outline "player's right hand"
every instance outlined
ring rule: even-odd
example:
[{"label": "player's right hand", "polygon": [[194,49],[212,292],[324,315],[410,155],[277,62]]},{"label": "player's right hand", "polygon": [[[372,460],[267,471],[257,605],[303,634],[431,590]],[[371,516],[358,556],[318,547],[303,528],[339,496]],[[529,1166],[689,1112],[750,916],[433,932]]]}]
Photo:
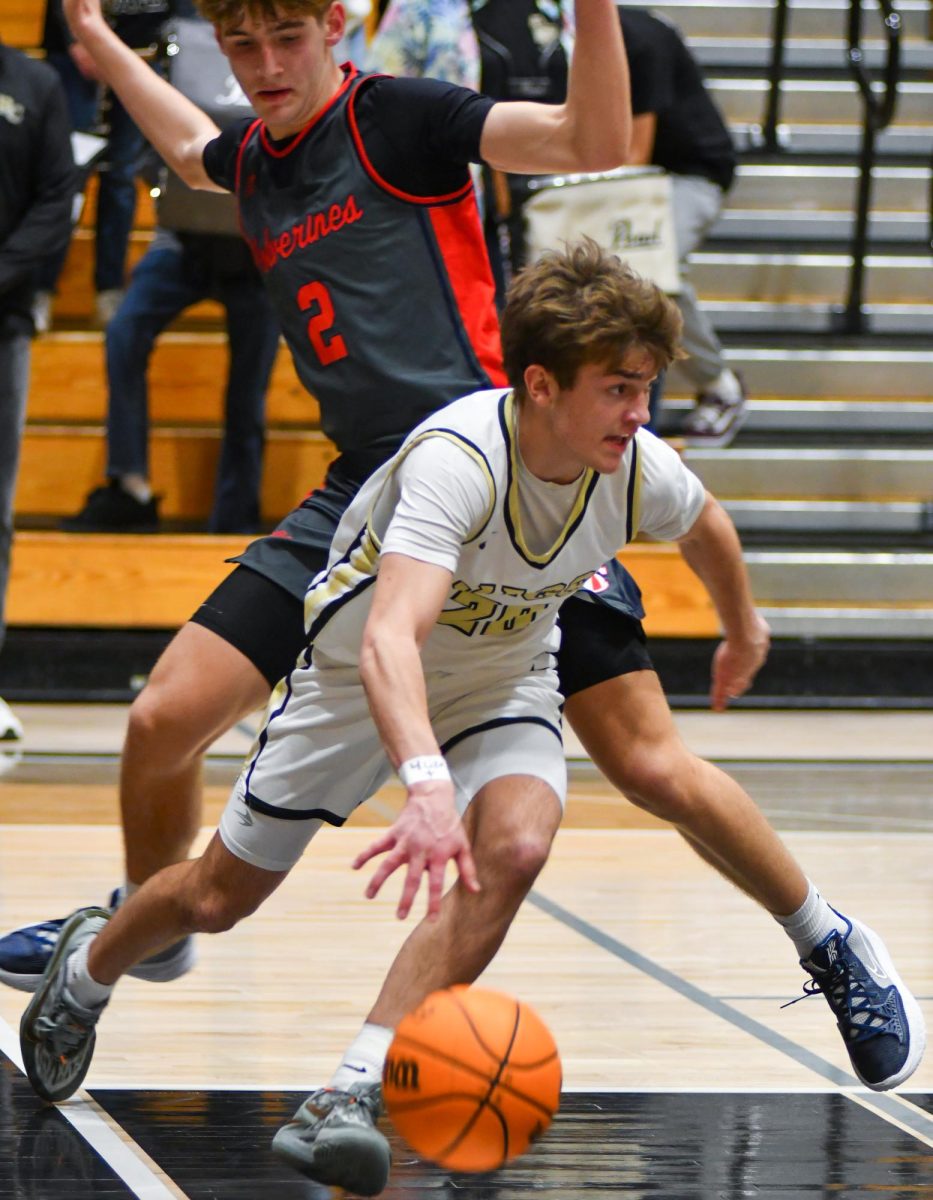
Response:
[{"label": "player's right hand", "polygon": [[469,891],[478,892],[480,887],[468,838],[456,808],[452,783],[448,779],[416,783],[408,789],[407,803],[392,827],[354,860],[353,867],[359,869],[378,854],[387,854],[365,889],[367,898],[375,898],[386,879],[404,864],[408,867],[396,915],[402,920],[409,914],[424,873],[428,876],[428,920],[435,920],[440,912],[446,863],[451,860],[455,862],[463,884]]},{"label": "player's right hand", "polygon": [[68,25],[75,37],[80,39],[84,31],[96,22],[105,24],[101,6],[101,0],[63,0],[63,12]]}]

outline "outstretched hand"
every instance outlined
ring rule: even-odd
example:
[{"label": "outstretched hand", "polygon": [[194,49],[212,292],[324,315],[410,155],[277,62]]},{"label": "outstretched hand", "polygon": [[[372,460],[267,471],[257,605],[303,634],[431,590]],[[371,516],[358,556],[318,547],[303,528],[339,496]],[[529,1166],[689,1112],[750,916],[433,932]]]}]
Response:
[{"label": "outstretched hand", "polygon": [[412,785],[405,807],[388,832],[373,843],[354,860],[353,867],[359,869],[376,856],[384,853],[388,856],[381,863],[366,888],[366,898],[374,898],[390,875],[406,864],[408,869],[396,914],[400,920],[408,916],[420,885],[422,874],[427,873],[428,883],[427,919],[436,919],[440,912],[446,863],[451,859],[455,862],[464,886],[470,891],[478,892],[480,887],[468,838],[455,806],[453,788],[448,779]]},{"label": "outstretched hand", "polygon": [[102,11],[101,0],[63,0],[63,12],[68,25],[74,35],[80,40],[83,31],[96,22],[105,23]]},{"label": "outstretched hand", "polygon": [[751,634],[741,638],[727,636],[718,646],[713,656],[710,701],[712,709],[718,712],[725,711],[730,701],[744,694],[751,686],[760,668],[765,661],[770,647],[770,630],[765,620],[756,614],[757,627]]}]

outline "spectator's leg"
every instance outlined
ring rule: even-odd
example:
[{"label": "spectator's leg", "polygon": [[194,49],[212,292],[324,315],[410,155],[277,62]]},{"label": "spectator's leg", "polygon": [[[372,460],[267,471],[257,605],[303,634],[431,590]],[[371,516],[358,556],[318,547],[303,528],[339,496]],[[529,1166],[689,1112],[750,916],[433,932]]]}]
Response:
[{"label": "spectator's leg", "polygon": [[715,380],[723,368],[722,347],[710,320],[701,307],[689,276],[689,256],[701,245],[720,212],[723,200],[722,190],[711,181],[698,177],[673,175],[672,179],[675,232],[682,283],[682,289],[677,300],[683,319],[683,349],[691,356],[680,364],[680,368],[700,390]]},{"label": "spectator's leg", "polygon": [[126,296],[107,328],[106,345],[108,388],[108,477],[117,478],[128,475],[138,475],[148,479],[148,363],[157,336],[174,317],[204,296],[186,275],[182,249],[157,248],[149,251],[134,270]]},{"label": "spectator's leg", "polygon": [[3,642],[5,631],[4,617],[6,593],[9,575],[13,528],[14,495],[17,476],[29,381],[30,339],[25,333],[0,338],[0,647]]},{"label": "spectator's leg", "polygon": [[219,290],[226,310],[229,351],[229,362],[225,400],[225,425],[213,506],[208,528],[215,533],[254,532],[260,521],[260,492],[264,439],[266,393],[279,342],[279,327],[259,278],[225,280]]},{"label": "spectator's leg", "polygon": [[135,172],[143,145],[142,136],[119,100],[111,92],[108,119],[110,130],[105,168],[100,175],[96,233],[95,288],[98,293],[119,291],[124,287],[125,279],[127,250],[134,219],[136,203]]}]

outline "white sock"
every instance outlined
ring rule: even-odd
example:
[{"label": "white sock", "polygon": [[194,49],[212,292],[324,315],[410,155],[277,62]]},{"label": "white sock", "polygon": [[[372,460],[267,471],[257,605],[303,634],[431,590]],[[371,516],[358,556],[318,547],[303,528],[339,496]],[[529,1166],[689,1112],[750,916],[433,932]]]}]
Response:
[{"label": "white sock", "polygon": [[827,937],[835,930],[844,931],[845,925],[841,917],[825,901],[812,883],[808,879],[808,894],[802,906],[795,912],[787,916],[776,916],[775,918],[795,944],[799,959],[804,959]]},{"label": "white sock", "polygon": [[741,385],[737,377],[731,369],[725,367],[717,378],[703,388],[703,390],[716,393],[728,404],[738,403],[743,395]]},{"label": "white sock", "polygon": [[119,486],[126,492],[142,504],[147,503],[152,497],[152,490],[148,481],[144,476],[136,474],[127,474],[119,477]]},{"label": "white sock", "polygon": [[382,1076],[383,1065],[390,1045],[394,1036],[394,1029],[370,1023],[365,1023],[354,1041],[345,1053],[340,1065],[332,1077],[329,1086],[345,1091],[353,1084],[361,1081],[378,1082]]},{"label": "white sock", "polygon": [[66,988],[76,1003],[87,1009],[94,1009],[107,1002],[115,985],[100,984],[90,975],[87,965],[88,953],[92,939],[89,939],[68,957],[66,965]]}]

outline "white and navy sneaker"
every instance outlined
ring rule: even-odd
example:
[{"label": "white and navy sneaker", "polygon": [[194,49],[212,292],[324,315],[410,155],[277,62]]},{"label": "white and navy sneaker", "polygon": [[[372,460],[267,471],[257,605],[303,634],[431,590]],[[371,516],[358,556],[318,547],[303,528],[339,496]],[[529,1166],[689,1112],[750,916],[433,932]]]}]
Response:
[{"label": "white and navy sneaker", "polygon": [[[28,992],[35,991],[54,952],[66,919],[62,918],[23,927],[0,938],[0,982],[18,990]],[[188,936],[137,964],[127,972],[130,976],[152,982],[169,982],[181,977],[193,968],[197,960],[194,937]],[[108,908],[113,913],[123,900],[123,887],[111,892]]]},{"label": "white and navy sneaker", "polygon": [[873,1090],[888,1090],[904,1082],[915,1070],[921,1061],[926,1041],[925,1023],[917,1001],[901,981],[882,939],[865,925],[838,914],[845,924],[845,932],[833,931],[801,964],[813,979],[803,986],[806,996],[822,992],[835,1016],[854,1070],[860,1081]]},{"label": "white and navy sneaker", "polygon": [[67,961],[74,952],[98,934],[110,918],[110,911],[99,908],[78,909],[64,924],[54,950],[34,996],[23,1015],[20,1026],[20,1044],[25,1070],[35,1092],[44,1100],[54,1103],[67,1099],[80,1087],[89,1068],[96,1039],[95,1026],[107,1002],[88,1009],[77,1002],[69,991],[66,982]]},{"label": "white and navy sneaker", "polygon": [[374,1196],[385,1189],[388,1179],[391,1157],[388,1141],[374,1125],[382,1110],[381,1083],[377,1081],[362,1081],[351,1085],[346,1091],[330,1088],[318,1089],[301,1105],[290,1122],[280,1128],[273,1139],[272,1148],[275,1154],[312,1180],[364,1196]]}]

